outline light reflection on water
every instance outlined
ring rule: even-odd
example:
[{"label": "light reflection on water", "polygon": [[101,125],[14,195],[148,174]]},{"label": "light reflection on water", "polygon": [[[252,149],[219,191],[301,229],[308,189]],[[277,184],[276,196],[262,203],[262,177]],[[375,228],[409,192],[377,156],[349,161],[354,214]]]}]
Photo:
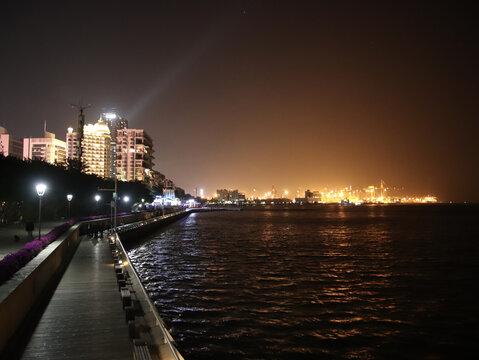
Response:
[{"label": "light reflection on water", "polygon": [[169,227],[130,251],[130,255],[154,301],[169,327],[183,355],[188,359],[297,359],[327,359],[456,358],[460,354],[474,349],[478,336],[478,311],[476,305],[478,270],[478,252],[477,207],[434,206],[430,207],[386,206],[344,207],[326,206],[308,211],[250,211],[195,214]]}]

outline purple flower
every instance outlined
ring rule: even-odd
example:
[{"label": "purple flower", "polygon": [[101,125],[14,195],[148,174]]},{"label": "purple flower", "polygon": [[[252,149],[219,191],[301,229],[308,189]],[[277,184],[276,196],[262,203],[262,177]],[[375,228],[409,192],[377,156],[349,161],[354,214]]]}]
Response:
[{"label": "purple flower", "polygon": [[[7,280],[17,271],[24,266],[42,250],[64,233],[74,224],[79,221],[100,219],[101,218],[108,218],[110,215],[97,215],[95,216],[81,217],[76,219],[72,219],[56,227],[46,234],[28,243],[20,250],[14,253],[6,255],[0,262],[0,285]],[[119,213],[118,216],[127,215],[131,213]]]}]

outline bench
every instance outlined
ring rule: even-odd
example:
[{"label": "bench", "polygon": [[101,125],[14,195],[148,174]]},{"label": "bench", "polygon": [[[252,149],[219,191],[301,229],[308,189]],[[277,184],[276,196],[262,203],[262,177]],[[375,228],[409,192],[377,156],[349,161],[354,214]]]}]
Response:
[{"label": "bench", "polygon": [[123,270],[121,265],[117,264],[115,265],[114,266],[115,272],[118,273],[122,273]]},{"label": "bench", "polygon": [[132,304],[132,306],[128,306],[124,307],[125,315],[126,322],[128,323],[135,320],[135,308]]},{"label": "bench", "polygon": [[133,352],[134,358],[136,360],[151,360],[152,358],[149,351],[147,343],[144,340],[140,339],[133,339],[134,353]]},{"label": "bench", "polygon": [[126,287],[122,287],[120,290],[121,300],[122,298],[123,308],[124,308],[127,306],[131,306],[132,302],[131,301],[131,294],[128,288]]}]

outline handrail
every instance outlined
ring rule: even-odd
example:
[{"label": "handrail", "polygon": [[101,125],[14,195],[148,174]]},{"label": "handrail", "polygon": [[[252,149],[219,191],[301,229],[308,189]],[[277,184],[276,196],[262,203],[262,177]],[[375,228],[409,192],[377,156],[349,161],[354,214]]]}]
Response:
[{"label": "handrail", "polygon": [[[115,242],[120,249],[123,254],[125,255],[132,270],[133,275],[136,279],[145,298],[154,316],[156,324],[160,327],[162,333],[166,343],[167,343],[175,359],[176,360],[182,360],[178,357],[177,350],[171,342],[169,333],[168,333],[164,326],[160,316],[156,307],[149,297],[147,292],[142,283],[126,251],[123,246],[119,237],[117,233],[115,233]],[[179,214],[177,213],[173,214],[169,214],[158,218],[162,219]]]},{"label": "handrail", "polygon": [[162,216],[152,218],[144,220],[137,221],[132,223],[125,224],[117,226],[117,232],[121,233],[122,232],[127,231],[132,228],[139,227],[137,226],[142,226],[161,220],[187,212],[187,210],[183,211],[181,211],[173,213],[166,214]]}]

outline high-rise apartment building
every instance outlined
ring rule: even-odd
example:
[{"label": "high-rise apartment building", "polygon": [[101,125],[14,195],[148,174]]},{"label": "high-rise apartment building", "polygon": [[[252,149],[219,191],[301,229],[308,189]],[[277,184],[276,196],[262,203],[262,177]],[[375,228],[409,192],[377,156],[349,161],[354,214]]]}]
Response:
[{"label": "high-rise apartment building", "polygon": [[67,159],[77,160],[78,158],[78,141],[77,134],[72,127],[69,127],[67,131],[66,138],[66,155]]},{"label": "high-rise apartment building", "polygon": [[110,152],[110,177],[113,178],[117,175],[116,164],[117,156],[117,141],[116,136],[118,130],[128,129],[128,120],[120,116],[113,112],[103,113],[101,117],[110,130],[111,137]]},{"label": "high-rise apartment building", "polygon": [[40,160],[52,164],[64,165],[66,162],[66,142],[55,138],[55,134],[45,131],[44,132],[44,137],[40,138],[23,138],[23,160]]},{"label": "high-rise apartment building", "polygon": [[23,145],[22,141],[11,136],[5,128],[0,126],[0,154],[3,154],[5,156],[13,156],[22,159],[23,153]]},{"label": "high-rise apartment building", "polygon": [[117,130],[116,143],[116,147],[117,151],[116,156],[116,170],[118,179],[124,181],[140,181],[145,182],[153,166],[153,145],[151,137],[142,129],[122,129]]},{"label": "high-rise apartment building", "polygon": [[82,163],[84,167],[84,172],[88,174],[93,174],[103,178],[110,178],[110,146],[111,140],[110,131],[107,125],[103,121],[101,117],[96,124],[89,124],[84,126],[82,146]]}]

